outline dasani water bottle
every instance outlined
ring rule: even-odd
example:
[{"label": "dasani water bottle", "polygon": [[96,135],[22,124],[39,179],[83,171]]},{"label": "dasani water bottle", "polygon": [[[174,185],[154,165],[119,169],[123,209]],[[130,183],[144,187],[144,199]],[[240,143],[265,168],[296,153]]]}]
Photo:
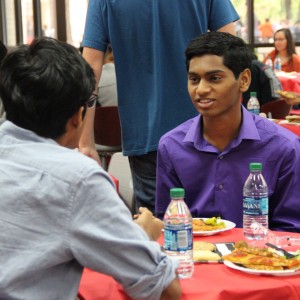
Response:
[{"label": "dasani water bottle", "polygon": [[265,180],[262,174],[262,163],[250,163],[250,174],[247,179],[244,186],[243,193],[243,228],[245,237],[249,239],[255,240],[259,240],[265,238],[267,234],[268,228],[268,188]]},{"label": "dasani water bottle", "polygon": [[192,221],[192,217],[190,212],[184,200],[185,193],[184,189],[180,188],[172,188],[170,192],[171,201],[165,213],[163,221],[164,223],[164,249],[166,254],[175,259],[179,260],[179,266],[177,270],[179,278],[188,278],[192,276],[194,270],[193,251],[193,242]]}]

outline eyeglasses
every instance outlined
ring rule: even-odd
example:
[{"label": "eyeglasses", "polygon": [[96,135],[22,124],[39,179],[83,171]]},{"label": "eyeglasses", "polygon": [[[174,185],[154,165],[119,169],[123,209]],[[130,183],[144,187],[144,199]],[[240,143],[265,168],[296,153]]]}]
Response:
[{"label": "eyeglasses", "polygon": [[87,107],[91,108],[96,106],[96,103],[98,99],[98,95],[96,94],[92,94],[88,101],[85,103]]},{"label": "eyeglasses", "polygon": [[287,39],[285,38],[277,38],[279,39],[274,39],[274,42],[279,41],[283,41]]}]

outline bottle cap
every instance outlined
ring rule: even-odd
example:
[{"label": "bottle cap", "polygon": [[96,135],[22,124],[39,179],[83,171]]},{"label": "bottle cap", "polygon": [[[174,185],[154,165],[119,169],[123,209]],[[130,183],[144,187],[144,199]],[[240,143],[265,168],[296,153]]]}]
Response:
[{"label": "bottle cap", "polygon": [[171,198],[176,197],[184,197],[185,195],[185,190],[182,188],[173,188],[171,189],[170,190],[170,196]]},{"label": "bottle cap", "polygon": [[262,164],[260,163],[250,163],[249,167],[250,169],[250,171],[259,170],[261,171],[262,169]]},{"label": "bottle cap", "polygon": [[257,95],[257,93],[255,92],[250,92],[250,97],[256,97]]}]

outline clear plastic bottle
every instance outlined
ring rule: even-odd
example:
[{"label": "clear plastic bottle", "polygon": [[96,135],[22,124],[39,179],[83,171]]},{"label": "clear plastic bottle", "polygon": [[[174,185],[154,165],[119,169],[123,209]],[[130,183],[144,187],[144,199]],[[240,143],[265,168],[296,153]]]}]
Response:
[{"label": "clear plastic bottle", "polygon": [[192,221],[192,217],[190,212],[184,200],[185,193],[184,189],[180,188],[172,188],[170,192],[171,201],[165,213],[163,221],[164,223],[164,249],[166,254],[175,259],[179,260],[179,266],[177,270],[179,278],[190,278],[192,275],[194,270],[193,251],[193,242]]},{"label": "clear plastic bottle", "polygon": [[268,226],[268,188],[265,180],[262,174],[262,163],[250,163],[250,174],[247,179],[244,186],[243,193],[243,228],[245,237],[249,239],[259,240],[264,238],[267,234]]},{"label": "clear plastic bottle", "polygon": [[259,115],[260,111],[260,104],[257,98],[257,96],[256,92],[250,92],[250,99],[248,101],[247,106],[247,110],[255,114]]},{"label": "clear plastic bottle", "polygon": [[274,61],[274,71],[276,72],[280,72],[282,67],[282,63],[280,57],[278,56],[277,55]]},{"label": "clear plastic bottle", "polygon": [[268,57],[265,64],[272,69],[273,69],[273,63],[271,58],[269,57]]}]

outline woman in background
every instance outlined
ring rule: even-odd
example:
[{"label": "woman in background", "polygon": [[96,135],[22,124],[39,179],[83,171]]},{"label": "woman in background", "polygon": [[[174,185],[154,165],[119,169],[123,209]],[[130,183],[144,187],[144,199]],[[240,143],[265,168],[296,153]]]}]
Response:
[{"label": "woman in background", "polygon": [[285,72],[300,72],[300,58],[296,53],[294,40],[291,31],[287,28],[281,28],[275,32],[274,37],[274,43],[275,49],[268,54],[265,58],[263,62],[265,62],[270,57],[272,60],[274,66],[275,57],[279,56],[281,60],[281,70]]}]

